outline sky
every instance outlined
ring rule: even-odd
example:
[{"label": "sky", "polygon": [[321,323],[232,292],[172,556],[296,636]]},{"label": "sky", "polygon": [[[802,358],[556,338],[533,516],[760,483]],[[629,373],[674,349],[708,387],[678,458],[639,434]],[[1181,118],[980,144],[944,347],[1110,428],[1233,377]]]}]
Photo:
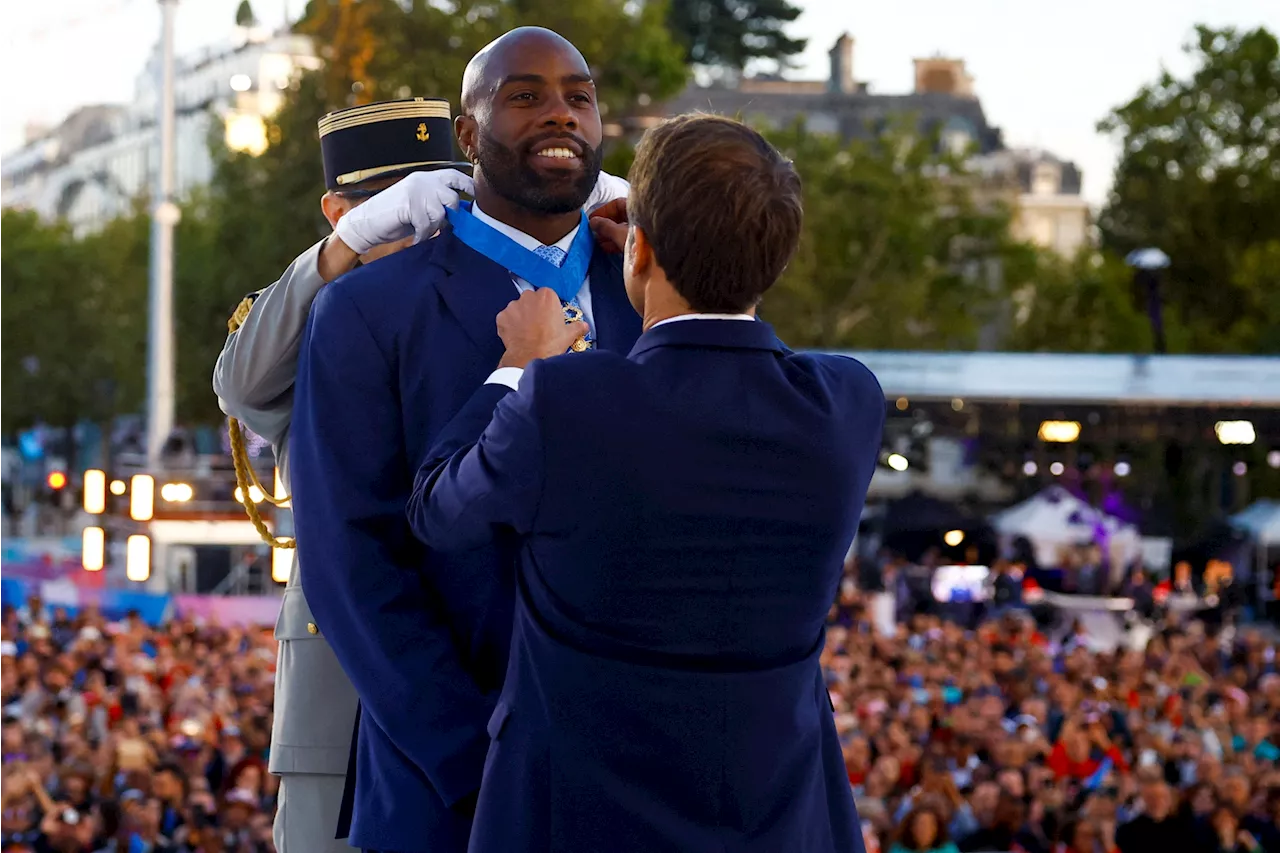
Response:
[{"label": "sky", "polygon": [[[1096,133],[1096,122],[1156,77],[1163,66],[1179,74],[1191,68],[1181,50],[1196,23],[1252,28],[1261,24],[1280,33],[1280,0],[1078,0],[1068,3],[1039,0],[917,0],[871,3],[848,0],[797,0],[805,11],[790,32],[810,42],[790,76],[812,79],[827,77],[827,50],[844,30],[855,38],[854,76],[882,94],[908,92],[913,84],[912,58],[940,55],[964,59],[990,123],[1003,129],[1006,145],[1042,148],[1077,164],[1084,173],[1084,196],[1095,206],[1104,202],[1116,158],[1116,142]],[[0,152],[20,146],[27,123],[55,123],[80,104],[127,101],[159,33],[159,4],[153,0],[44,0],[38,3],[4,2],[0,17],[2,76],[9,83],[0,94]],[[180,54],[230,37],[239,0],[179,0],[177,7],[177,48]],[[253,9],[264,24],[276,25],[301,11],[306,0],[255,0]]]}]

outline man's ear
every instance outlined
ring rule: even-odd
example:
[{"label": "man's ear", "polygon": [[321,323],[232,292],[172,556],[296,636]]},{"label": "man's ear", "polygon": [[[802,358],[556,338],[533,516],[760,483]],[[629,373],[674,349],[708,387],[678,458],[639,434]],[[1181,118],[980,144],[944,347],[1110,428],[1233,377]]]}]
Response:
[{"label": "man's ear", "polygon": [[454,126],[459,146],[468,161],[474,162],[474,153],[476,144],[477,128],[477,121],[470,115],[460,115],[454,118]]},{"label": "man's ear", "polygon": [[350,205],[343,199],[332,192],[326,192],[321,199],[322,212],[332,228],[336,227],[339,220],[350,209]]},{"label": "man's ear", "polygon": [[628,230],[627,238],[631,268],[630,272],[632,276],[642,276],[647,272],[654,261],[652,246],[642,228],[637,225],[632,225]]}]

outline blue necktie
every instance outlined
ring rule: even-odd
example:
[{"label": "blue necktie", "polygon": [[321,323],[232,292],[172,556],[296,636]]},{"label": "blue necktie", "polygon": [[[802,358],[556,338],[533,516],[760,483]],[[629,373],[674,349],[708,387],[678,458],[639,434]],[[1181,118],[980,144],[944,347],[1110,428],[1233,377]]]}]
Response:
[{"label": "blue necktie", "polygon": [[[562,265],[567,256],[565,251],[555,246],[540,245],[533,250],[535,254],[558,267]],[[569,300],[562,300],[566,321],[570,322],[581,319],[585,322],[585,316],[575,296]],[[592,332],[589,328],[585,338],[575,344],[571,351],[579,351],[594,348],[594,337]]]}]

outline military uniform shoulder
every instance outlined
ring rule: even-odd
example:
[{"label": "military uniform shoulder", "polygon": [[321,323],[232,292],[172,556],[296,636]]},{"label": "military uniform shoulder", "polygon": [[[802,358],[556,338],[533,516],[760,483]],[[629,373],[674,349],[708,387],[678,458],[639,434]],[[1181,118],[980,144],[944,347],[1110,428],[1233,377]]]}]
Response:
[{"label": "military uniform shoulder", "polygon": [[254,301],[258,299],[265,290],[265,288],[246,295],[236,307],[228,321],[228,329],[229,333],[235,333],[249,315]]}]

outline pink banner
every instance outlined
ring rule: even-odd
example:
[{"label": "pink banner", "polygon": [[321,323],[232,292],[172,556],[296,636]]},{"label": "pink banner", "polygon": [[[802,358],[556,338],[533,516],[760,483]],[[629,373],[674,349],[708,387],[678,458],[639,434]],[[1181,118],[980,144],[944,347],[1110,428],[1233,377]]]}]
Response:
[{"label": "pink banner", "polygon": [[187,618],[195,618],[226,625],[269,626],[275,624],[280,607],[280,598],[275,596],[223,596],[201,595],[176,595],[174,600],[178,615]]}]

